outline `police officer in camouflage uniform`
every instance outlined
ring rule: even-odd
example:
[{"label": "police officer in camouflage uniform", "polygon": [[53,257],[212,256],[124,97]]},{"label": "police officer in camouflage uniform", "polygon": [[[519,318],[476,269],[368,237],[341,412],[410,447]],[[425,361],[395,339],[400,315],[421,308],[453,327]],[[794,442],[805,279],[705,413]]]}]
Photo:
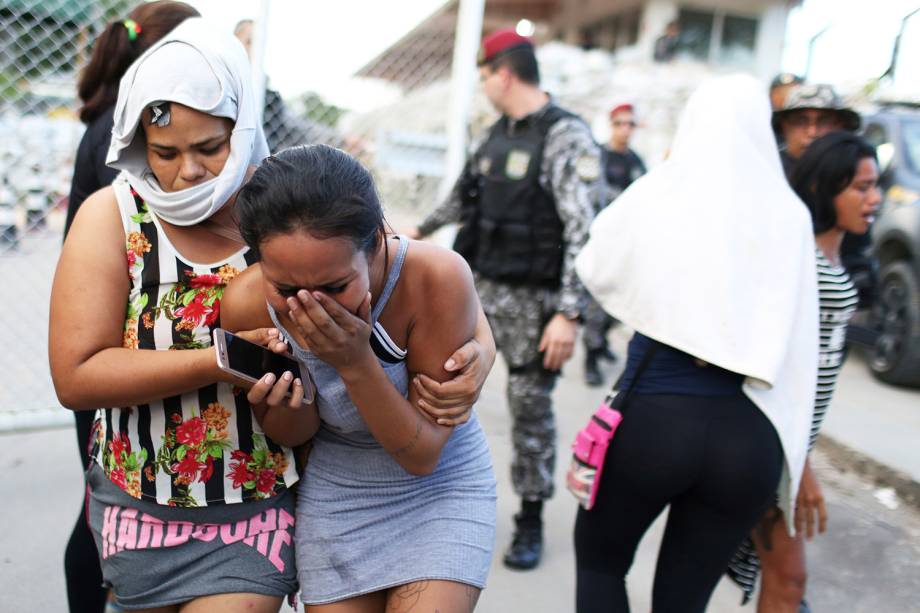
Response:
[{"label": "police officer in camouflage uniform", "polygon": [[[646,172],[645,164],[635,151],[629,147],[631,137],[636,124],[633,104],[621,103],[613,106],[609,114],[611,134],[609,143],[602,150],[602,163],[604,180],[600,191],[603,195],[598,202],[598,212],[607,206],[633,182]],[[602,358],[614,362],[617,358],[608,346],[607,335],[615,322],[614,318],[605,312],[595,300],[589,298],[584,313],[584,328],[582,337],[585,349],[585,381],[590,386],[601,386],[604,382],[599,363]]]},{"label": "police officer in camouflage uniform", "polygon": [[507,395],[512,419],[513,457],[511,471],[514,489],[522,500],[513,540],[503,559],[507,567],[526,570],[538,565],[542,551],[542,506],[554,493],[553,476],[556,452],[556,430],[551,394],[561,367],[572,355],[584,294],[574,268],[574,258],[586,240],[593,213],[593,197],[600,174],[599,150],[583,120],[556,105],[539,86],[539,73],[532,42],[510,30],[501,30],[485,38],[479,55],[480,77],[485,94],[502,116],[474,145],[473,152],[448,200],[418,227],[417,236],[426,236],[446,223],[462,222],[454,248],[466,257],[474,272],[477,289],[501,353],[509,367]]}]

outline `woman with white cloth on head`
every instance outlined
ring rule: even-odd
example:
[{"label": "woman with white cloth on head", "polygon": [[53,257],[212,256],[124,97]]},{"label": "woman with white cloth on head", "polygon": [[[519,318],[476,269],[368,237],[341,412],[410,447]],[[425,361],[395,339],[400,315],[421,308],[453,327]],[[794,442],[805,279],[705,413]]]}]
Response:
[{"label": "woman with white cloth on head", "polygon": [[[93,461],[86,476],[90,492],[88,518],[98,547],[105,581],[111,585],[119,604],[130,610],[185,611],[278,611],[283,597],[297,591],[293,550],[294,498],[290,488],[298,479],[292,451],[264,436],[257,411],[218,368],[210,337],[220,320],[221,301],[226,285],[257,258],[240,239],[234,216],[235,197],[251,169],[269,155],[256,112],[249,65],[240,42],[197,17],[186,21],[150,49],[129,68],[120,85],[108,164],[122,172],[112,185],[95,193],[81,207],[63,248],[52,291],[49,341],[52,376],[61,404],[76,411],[102,407],[96,416]],[[456,362],[473,364],[465,376],[437,387],[451,402],[422,393],[439,417],[455,418],[458,404],[467,412],[495,355],[487,328],[483,337],[485,345],[468,347]],[[264,343],[272,331],[262,329],[242,335]]]},{"label": "woman with white cloth on head", "polygon": [[732,554],[762,514],[778,497],[785,508],[794,500],[806,454],[817,370],[818,317],[814,246],[808,212],[786,183],[771,132],[769,103],[758,82],[748,76],[730,76],[706,81],[691,97],[683,114],[668,160],[636,182],[597,218],[577,265],[582,280],[604,309],[635,330],[620,389],[631,389],[620,426],[609,449],[595,506],[589,511],[580,508],[575,527],[578,613],[629,611],[625,582],[638,542],[655,518],[670,505],[668,522],[658,559],[651,608],[657,613],[703,611]]},{"label": "woman with white cloth on head", "polygon": [[[61,404],[74,410],[107,407],[97,412],[93,461],[86,475],[90,491],[88,517],[99,551],[105,581],[110,584],[119,604],[128,609],[157,609],[186,603],[183,608],[276,611],[283,597],[296,590],[292,541],[293,494],[288,489],[298,480],[291,451],[264,437],[247,403],[238,397],[217,367],[209,336],[219,317],[220,301],[226,284],[254,259],[241,243],[216,230],[233,228],[231,202],[250,169],[269,154],[258,122],[246,54],[233,36],[217,34],[199,17],[185,21],[133,63],[121,81],[107,163],[122,172],[111,187],[96,192],[82,205],[65,243],[53,285],[49,339],[52,374]],[[253,479],[242,479],[234,464],[243,464]]]}]

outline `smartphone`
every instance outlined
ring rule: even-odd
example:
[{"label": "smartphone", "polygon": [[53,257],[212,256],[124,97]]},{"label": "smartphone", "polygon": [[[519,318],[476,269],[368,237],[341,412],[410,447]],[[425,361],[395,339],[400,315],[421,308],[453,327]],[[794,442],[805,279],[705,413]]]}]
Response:
[{"label": "smartphone", "polygon": [[306,367],[288,355],[275,353],[257,344],[250,342],[223,329],[217,327],[213,332],[214,343],[219,368],[242,379],[255,383],[267,373],[273,373],[277,380],[287,371],[300,378],[304,389],[304,403],[313,403],[316,388]]}]

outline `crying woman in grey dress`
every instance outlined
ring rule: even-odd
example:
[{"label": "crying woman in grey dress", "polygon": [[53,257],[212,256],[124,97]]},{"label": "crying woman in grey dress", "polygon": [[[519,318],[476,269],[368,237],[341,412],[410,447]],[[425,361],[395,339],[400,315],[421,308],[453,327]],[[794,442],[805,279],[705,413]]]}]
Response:
[{"label": "crying woman in grey dress", "polygon": [[264,377],[250,392],[249,399],[263,408],[256,413],[266,434],[293,446],[312,438],[312,450],[298,489],[295,551],[302,599],[310,611],[322,612],[327,604],[347,601],[353,611],[379,612],[413,603],[413,610],[467,613],[473,610],[490,568],[495,526],[495,482],[488,448],[474,410],[466,424],[444,427],[418,408],[419,393],[411,379],[421,374],[443,382],[451,376],[442,366],[454,349],[473,336],[480,309],[467,263],[449,250],[385,233],[381,208],[369,173],[353,157],[322,145],[287,149],[263,163],[237,198],[241,233],[261,259],[234,297],[229,289],[225,300],[242,311],[264,313],[311,376],[317,395],[312,405],[302,404],[304,381]]}]

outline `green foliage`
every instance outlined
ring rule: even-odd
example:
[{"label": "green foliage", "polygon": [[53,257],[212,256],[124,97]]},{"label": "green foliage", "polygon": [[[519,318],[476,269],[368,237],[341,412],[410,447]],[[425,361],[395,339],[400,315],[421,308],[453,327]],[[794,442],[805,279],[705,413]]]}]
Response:
[{"label": "green foliage", "polygon": [[300,102],[304,111],[304,117],[314,122],[323,124],[334,128],[346,110],[334,105],[326,102],[317,94],[313,92],[307,92],[301,96]]},{"label": "green foliage", "polygon": [[15,75],[11,69],[6,69],[0,70],[0,97],[6,100],[15,100],[19,98],[20,92],[17,81],[18,81],[16,74]]},{"label": "green foliage", "polygon": [[0,93],[7,101],[25,93],[15,85],[20,81],[37,81],[46,75],[73,72],[79,63],[78,59],[109,21],[125,16],[137,2],[133,0],[97,0],[90,2],[78,0],[0,0],[0,10],[5,28],[0,40],[3,47],[0,57]]},{"label": "green foliage", "polygon": [[147,209],[145,204],[143,209],[141,213],[138,213],[131,216],[132,221],[139,224],[148,223],[152,222],[152,217]]}]

